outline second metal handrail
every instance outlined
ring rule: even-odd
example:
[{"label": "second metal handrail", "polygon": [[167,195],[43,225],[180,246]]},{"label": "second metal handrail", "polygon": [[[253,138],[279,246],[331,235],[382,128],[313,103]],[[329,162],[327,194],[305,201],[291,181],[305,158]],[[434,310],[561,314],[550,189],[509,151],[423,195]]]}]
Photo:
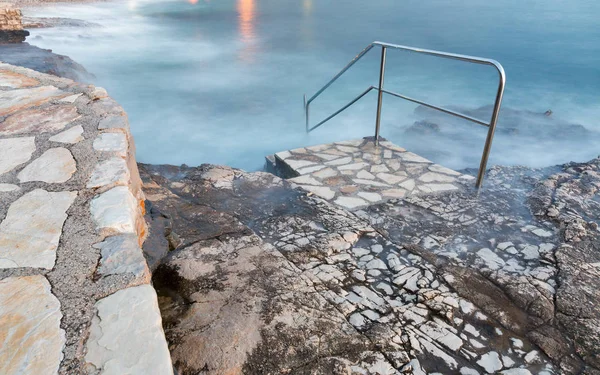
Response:
[{"label": "second metal handrail", "polygon": [[[405,46],[374,41],[364,49],[323,87],[307,100],[305,94],[304,99],[306,126],[307,133],[314,130],[351,106],[367,94],[373,90],[378,90],[377,110],[375,132],[375,145],[379,143],[382,97],[384,93],[428,107],[487,127],[488,131],[476,182],[477,188],[481,187],[483,181],[495,130],[497,123],[506,81],[506,77],[502,65],[495,60],[465,55],[456,54]],[[387,48],[397,49],[472,63],[494,66],[499,75],[499,82],[494,107],[490,121],[488,122],[457,112],[384,89],[384,83]],[[382,46],[379,81],[378,87],[371,86],[340,109],[312,127],[309,127],[309,105],[359,60],[376,46]]]}]

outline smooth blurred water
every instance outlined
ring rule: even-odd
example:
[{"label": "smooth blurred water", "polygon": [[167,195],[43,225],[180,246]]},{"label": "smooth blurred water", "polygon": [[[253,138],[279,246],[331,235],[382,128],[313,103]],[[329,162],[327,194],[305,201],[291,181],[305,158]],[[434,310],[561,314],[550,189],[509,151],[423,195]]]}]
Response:
[{"label": "smooth blurred water", "polygon": [[[128,111],[140,162],[181,164],[220,163],[251,170],[261,168],[264,155],[287,149],[372,135],[374,128],[376,97],[374,92],[343,114],[307,136],[304,132],[302,94],[313,94],[364,47],[375,40],[493,58],[504,64],[508,81],[503,108],[539,112],[553,110],[552,120],[524,113],[502,114],[499,128],[511,128],[516,121],[529,130],[507,135],[499,131],[492,152],[491,163],[543,166],[574,160],[583,161],[599,155],[600,148],[589,142],[600,128],[600,2],[594,0],[464,1],[428,0],[217,0],[135,0],[104,3],[58,5],[26,10],[27,15],[79,18],[102,24],[101,28],[59,28],[32,30],[30,43],[71,57],[97,76],[95,83],[106,88]],[[435,104],[473,109],[493,102],[498,77],[493,69],[390,50],[385,87]],[[486,128],[448,118],[449,129],[430,138],[405,132],[420,116],[414,113],[415,105],[390,97],[384,99],[382,136],[453,168],[476,167],[483,145]],[[328,115],[377,80],[379,51],[375,50],[313,104],[312,117],[315,121]],[[587,143],[571,135],[568,124],[580,124],[592,131]]]}]

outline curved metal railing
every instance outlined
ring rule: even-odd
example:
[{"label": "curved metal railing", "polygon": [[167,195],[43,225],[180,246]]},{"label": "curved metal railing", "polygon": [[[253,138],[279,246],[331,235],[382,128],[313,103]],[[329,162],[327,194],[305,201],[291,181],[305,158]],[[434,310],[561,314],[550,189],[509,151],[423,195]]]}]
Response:
[{"label": "curved metal railing", "polygon": [[[378,97],[375,134],[375,144],[378,145],[379,141],[382,99],[384,93],[428,107],[487,127],[488,131],[476,182],[477,188],[481,188],[497,123],[506,81],[505,73],[501,64],[494,60],[490,59],[418,48],[375,41],[365,48],[325,85],[311,97],[307,100],[305,94],[304,101],[306,124],[306,131],[311,132],[336,116],[351,106],[373,90],[378,90]],[[493,111],[489,122],[479,119],[445,108],[441,107],[384,89],[384,82],[387,48],[402,50],[477,64],[493,66],[499,74],[499,82]],[[340,109],[312,127],[309,126],[310,104],[316,99],[358,61],[377,45],[382,48],[381,57],[379,83],[378,87],[371,86]]]}]

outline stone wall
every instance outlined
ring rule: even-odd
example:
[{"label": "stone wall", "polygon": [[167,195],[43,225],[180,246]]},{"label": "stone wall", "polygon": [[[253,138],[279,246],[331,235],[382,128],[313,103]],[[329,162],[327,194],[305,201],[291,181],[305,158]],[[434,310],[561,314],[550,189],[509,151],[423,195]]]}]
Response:
[{"label": "stone wall", "polygon": [[22,30],[22,15],[20,10],[11,7],[7,4],[0,3],[0,30]]},{"label": "stone wall", "polygon": [[4,3],[0,3],[0,44],[15,43],[22,43],[29,34],[29,31],[23,30],[22,21],[22,15],[20,10],[15,8],[10,4]]},{"label": "stone wall", "polygon": [[7,327],[9,335],[0,335],[0,374],[30,373],[34,374],[109,373],[172,374],[171,360],[164,334],[155,290],[150,284],[150,272],[141,247],[147,235],[143,192],[135,158],[135,148],[125,111],[100,88],[6,64],[0,63],[0,327]]}]

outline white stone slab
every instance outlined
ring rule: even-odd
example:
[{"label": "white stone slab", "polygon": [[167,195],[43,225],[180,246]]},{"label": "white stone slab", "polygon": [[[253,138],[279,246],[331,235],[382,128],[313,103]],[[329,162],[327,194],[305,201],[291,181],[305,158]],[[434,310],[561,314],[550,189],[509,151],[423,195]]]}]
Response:
[{"label": "white stone slab", "polygon": [[135,233],[135,222],[137,206],[136,200],[126,186],[117,186],[93,199],[90,206],[92,216],[97,225],[97,229],[101,230],[105,229],[115,233]]},{"label": "white stone slab", "polygon": [[149,285],[142,285],[124,289],[98,301],[95,305],[97,312],[92,320],[89,337],[86,344],[86,350],[85,361],[103,375],[142,374],[156,374],[173,375],[173,370],[170,355],[162,327],[162,323],[155,290]]},{"label": "white stone slab", "polygon": [[19,89],[8,91],[0,91],[0,116],[5,116],[23,109],[40,105],[55,98],[61,98],[68,95],[54,86],[42,86],[40,87]]},{"label": "white stone slab", "polygon": [[360,163],[356,163],[344,165],[338,167],[339,170],[359,170],[364,168],[368,166],[369,164],[365,162],[358,162]]},{"label": "white stone slab", "polygon": [[431,163],[429,160],[411,152],[404,152],[406,153],[399,154],[399,156],[402,160],[406,162],[421,163]]},{"label": "white stone slab", "polygon": [[44,108],[24,110],[14,114],[6,119],[4,122],[0,123],[0,135],[6,135],[8,136],[20,134],[36,134],[59,131],[65,128],[66,125],[81,117],[78,113],[77,108],[71,105],[55,105]]},{"label": "white stone slab", "polygon": [[309,175],[303,175],[305,176],[301,176],[289,179],[289,181],[299,184],[313,185],[318,186],[323,184],[317,180]]},{"label": "white stone slab", "polygon": [[95,188],[114,184],[121,185],[126,185],[130,179],[130,172],[124,159],[118,157],[114,157],[97,164],[87,184],[87,188]]},{"label": "white stone slab", "polygon": [[60,147],[50,149],[45,152],[38,158],[33,161],[20,172],[17,177],[22,182],[40,181],[48,183],[62,183],[68,181],[76,170],[76,163],[72,155],[68,149]]},{"label": "white stone slab", "polygon": [[369,172],[365,170],[360,170],[356,175],[357,178],[361,179],[374,180],[375,178],[375,176]]},{"label": "white stone slab", "polygon": [[347,164],[352,162],[352,157],[343,157],[345,158],[341,158],[330,161],[325,163],[326,165],[335,166]]},{"label": "white stone slab", "polygon": [[283,151],[275,154],[279,159],[284,160],[292,156],[290,152],[288,151]]},{"label": "white stone slab", "polygon": [[6,217],[0,224],[0,268],[30,267],[52,269],[55,263],[56,251],[62,231],[63,224],[67,217],[66,212],[77,196],[77,192],[48,192],[39,188],[22,196],[9,207]]},{"label": "white stone slab", "polygon": [[116,115],[110,115],[100,120],[98,127],[99,130],[112,129],[129,129],[129,124],[126,116]]},{"label": "white stone slab", "polygon": [[377,176],[380,179],[389,184],[394,185],[405,180],[406,180],[406,176],[399,175],[386,173],[378,173]]},{"label": "white stone slab", "polygon": [[314,166],[310,166],[305,168],[299,169],[296,171],[301,175],[303,175],[311,173],[325,168],[327,166],[321,165],[316,165]]},{"label": "white stone slab", "polygon": [[335,201],[335,203],[346,208],[352,209],[358,207],[367,205],[368,203],[364,200],[360,198],[353,197],[349,197],[341,196],[343,197],[338,197]]},{"label": "white stone slab", "polygon": [[149,279],[149,270],[141,248],[138,243],[138,236],[130,233],[125,235],[119,235],[106,238],[103,242],[94,245],[94,247],[101,250],[101,259],[98,271],[101,275],[126,274],[128,273],[133,275],[137,281],[142,282]]},{"label": "white stone slab", "polygon": [[330,189],[329,187],[317,186],[304,185],[300,185],[302,188],[318,196],[327,200],[332,200],[335,196],[335,192]]},{"label": "white stone slab", "polygon": [[410,179],[399,184],[398,186],[405,189],[409,191],[411,191],[413,190],[415,186],[415,182],[414,179]]},{"label": "white stone slab", "polygon": [[25,137],[21,138],[0,139],[0,175],[1,175],[28,161],[36,149],[34,137]]},{"label": "white stone slab", "polygon": [[297,170],[297,169],[309,166],[317,164],[315,162],[304,160],[300,160],[288,159],[284,162],[289,165],[292,169]]},{"label": "white stone slab", "polygon": [[433,172],[441,173],[453,176],[458,176],[461,174],[460,173],[448,168],[442,166],[437,164],[433,164],[428,167],[429,170]]},{"label": "white stone slab", "polygon": [[340,156],[338,155],[334,155],[322,153],[316,153],[315,155],[324,160],[329,161],[334,160],[340,158]]},{"label": "white stone slab", "polygon": [[68,129],[49,138],[50,141],[54,142],[70,144],[75,144],[79,142],[85,138],[82,135],[84,131],[83,127],[81,125],[77,125]]},{"label": "white stone slab", "polygon": [[119,156],[126,157],[128,148],[128,144],[127,139],[125,134],[121,133],[102,133],[94,140],[93,144],[93,148],[98,151],[109,152],[115,152]]},{"label": "white stone slab", "polygon": [[390,185],[383,183],[375,181],[368,180],[362,179],[353,179],[354,182],[358,184],[364,185],[368,185],[380,187],[390,187]]},{"label": "white stone slab", "polygon": [[37,275],[21,277],[11,277],[0,281],[0,374],[57,374],[60,363],[63,357],[62,351],[65,343],[65,334],[60,328],[61,314],[59,301],[51,292],[51,286],[44,276]]},{"label": "white stone slab", "polygon": [[451,183],[455,181],[456,179],[455,177],[444,174],[433,172],[427,172],[422,175],[419,178],[420,181],[428,183],[433,182],[446,182]]},{"label": "white stone slab", "polygon": [[486,372],[491,374],[497,372],[495,371],[501,370],[503,366],[498,353],[491,351],[481,356],[480,360],[476,362],[487,371]]},{"label": "white stone slab", "polygon": [[370,170],[372,173],[389,172],[389,170],[386,165],[381,164],[379,165],[373,165]]},{"label": "white stone slab", "polygon": [[328,168],[320,170],[317,172],[312,173],[313,176],[319,178],[326,178],[335,176],[339,173],[338,172],[331,168]]},{"label": "white stone slab", "polygon": [[384,190],[381,192],[383,196],[393,198],[403,198],[406,194],[407,193],[406,190],[402,189],[387,189],[389,190]]},{"label": "white stone slab", "polygon": [[0,183],[0,192],[10,192],[15,191],[19,189],[19,186],[12,184]]},{"label": "white stone slab", "polygon": [[66,103],[74,103],[79,97],[83,95],[82,93],[78,93],[80,94],[76,94],[68,96],[59,100],[59,102]]}]

